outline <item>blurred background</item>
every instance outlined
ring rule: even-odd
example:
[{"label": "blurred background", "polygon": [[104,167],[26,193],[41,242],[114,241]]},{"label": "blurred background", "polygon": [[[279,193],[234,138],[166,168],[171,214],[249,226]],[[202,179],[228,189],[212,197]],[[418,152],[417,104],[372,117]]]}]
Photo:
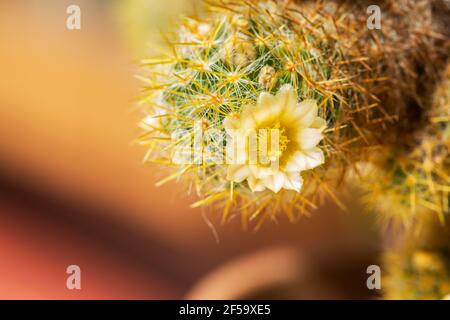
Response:
[{"label": "blurred background", "polygon": [[[30,0],[24,1],[2,0],[0,6],[0,299],[198,299],[225,298],[346,299],[377,298],[380,293],[366,288],[366,267],[377,263],[380,247],[376,230],[370,230],[370,223],[355,203],[350,205],[350,212],[341,212],[331,203],[327,203],[311,217],[294,224],[281,217],[278,223],[268,222],[260,231],[243,230],[237,218],[221,227],[220,212],[204,212],[188,208],[195,198],[188,198],[176,184],[168,184],[158,188],[154,186],[159,177],[158,168],[141,164],[145,149],[132,143],[139,134],[136,124],[141,115],[135,107],[141,85],[134,77],[138,69],[138,61],[152,48],[148,45],[178,14],[196,9],[186,0],[132,0],[127,1],[87,0]],[[81,30],[66,29],[67,7],[75,3],[81,7]],[[68,290],[66,269],[71,263],[81,267],[81,290]]]}]

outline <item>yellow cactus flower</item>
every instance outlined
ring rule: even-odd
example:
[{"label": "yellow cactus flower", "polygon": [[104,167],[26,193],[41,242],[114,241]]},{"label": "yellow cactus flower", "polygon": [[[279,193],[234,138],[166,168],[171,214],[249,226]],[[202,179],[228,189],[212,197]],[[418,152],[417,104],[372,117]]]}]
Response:
[{"label": "yellow cactus flower", "polygon": [[252,162],[249,158],[249,142],[239,145],[246,148],[245,153],[246,157],[244,163],[230,164],[228,168],[227,179],[234,182],[242,182],[246,180],[252,192],[263,191],[267,188],[276,193],[283,189],[300,191],[303,183],[300,172],[312,169],[324,163],[324,155],[318,144],[323,138],[322,132],[326,127],[326,121],[318,115],[318,107],[316,101],[312,99],[305,100],[299,103],[296,92],[292,86],[284,85],[275,96],[265,92],[260,94],[256,104],[244,106],[239,116],[233,115],[227,116],[224,121],[224,126],[227,132],[242,139],[243,133],[247,141],[250,132],[256,132],[258,136],[265,130],[276,130],[278,143],[277,148],[267,146],[268,157],[266,162],[260,161]]}]

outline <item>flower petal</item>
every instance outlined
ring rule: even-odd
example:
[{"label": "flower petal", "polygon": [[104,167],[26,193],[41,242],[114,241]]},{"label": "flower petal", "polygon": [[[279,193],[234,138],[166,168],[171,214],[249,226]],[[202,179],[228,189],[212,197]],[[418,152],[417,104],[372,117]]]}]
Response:
[{"label": "flower petal", "polygon": [[312,128],[319,129],[321,131],[325,130],[327,127],[327,123],[325,119],[318,117],[316,117],[310,127]]},{"label": "flower petal", "polygon": [[238,182],[238,183],[243,181],[250,175],[250,171],[247,165],[230,165],[228,166],[227,175],[227,179],[230,181]]},{"label": "flower petal", "polygon": [[297,104],[297,95],[295,90],[291,85],[287,84],[284,84],[280,89],[276,96],[276,100],[277,104],[276,106],[281,112],[285,112],[289,110],[290,108],[294,108]]},{"label": "flower petal", "polygon": [[274,96],[267,92],[263,92],[259,95],[257,103],[258,108],[267,108],[275,104],[276,99]]},{"label": "flower petal", "polygon": [[249,176],[247,180],[249,186],[252,192],[256,192],[263,191],[266,189],[262,182],[258,179],[252,176]]},{"label": "flower petal", "polygon": [[234,114],[230,114],[224,119],[223,124],[225,130],[235,130],[240,128],[241,126],[241,121],[239,116],[240,115],[232,113]]},{"label": "flower petal", "polygon": [[285,182],[283,187],[286,189],[290,190],[294,190],[298,192],[300,192],[301,189],[303,184],[303,180],[299,173],[300,172],[288,172],[290,173],[286,173],[286,175]]},{"label": "flower petal", "polygon": [[285,175],[283,172],[279,171],[275,173],[275,174],[261,178],[262,183],[269,189],[276,193],[280,191],[280,190],[283,186],[285,182]]},{"label": "flower petal", "polygon": [[[240,122],[233,122],[233,124],[238,125],[240,129],[250,130],[254,128],[255,124],[255,113],[258,112],[259,108],[255,105],[246,105],[242,107],[242,110],[239,116],[239,118]],[[229,117],[228,115],[227,118]]]},{"label": "flower petal", "polygon": [[309,100],[305,100],[298,104],[294,114],[290,116],[296,119],[295,120],[298,126],[303,128],[310,127],[313,122],[317,117],[318,109],[316,101],[312,99],[307,99]]},{"label": "flower petal", "polygon": [[321,134],[321,130],[312,128],[305,128],[301,130],[300,130],[296,137],[301,149],[310,149],[317,146],[318,143],[323,139],[323,135]]},{"label": "flower petal", "polygon": [[298,151],[293,155],[289,161],[285,166],[284,171],[292,171],[297,172],[311,169],[316,167],[324,163],[324,155],[321,149],[317,147],[306,150]]},{"label": "flower petal", "polygon": [[274,172],[279,171],[275,169],[277,168],[270,167],[272,166],[268,167],[255,165],[251,165],[250,167],[250,171],[252,175],[259,179],[270,176],[274,174]]}]

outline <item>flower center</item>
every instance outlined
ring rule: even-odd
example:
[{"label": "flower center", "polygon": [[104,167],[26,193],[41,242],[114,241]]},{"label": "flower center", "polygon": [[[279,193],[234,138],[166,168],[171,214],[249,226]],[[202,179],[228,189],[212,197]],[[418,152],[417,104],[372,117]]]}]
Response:
[{"label": "flower center", "polygon": [[[275,161],[279,159],[287,148],[290,141],[287,136],[286,128],[280,126],[282,125],[277,121],[270,127],[261,128],[258,134],[258,156],[265,156],[260,152],[266,152],[267,156],[270,161]],[[265,143],[265,150],[261,150],[261,144],[264,145]],[[274,137],[278,142],[272,140]]]}]

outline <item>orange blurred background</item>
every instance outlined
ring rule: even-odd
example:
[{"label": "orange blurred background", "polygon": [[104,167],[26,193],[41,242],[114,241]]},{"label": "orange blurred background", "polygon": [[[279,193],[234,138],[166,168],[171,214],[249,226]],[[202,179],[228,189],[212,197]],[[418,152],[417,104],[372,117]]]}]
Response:
[{"label": "orange blurred background", "polygon": [[[145,150],[132,143],[139,133],[136,124],[140,116],[135,106],[140,84],[134,77],[138,68],[138,57],[144,56],[146,50],[139,37],[149,37],[187,6],[185,1],[133,0],[135,7],[147,3],[143,10],[129,10],[119,1],[75,1],[81,8],[81,30],[68,30],[65,25],[67,17],[66,9],[74,0],[0,1],[0,299],[172,299],[185,298],[365,298],[377,295],[366,288],[366,267],[377,262],[378,245],[376,232],[367,232],[369,222],[362,215],[339,212],[332,204],[327,204],[312,216],[293,224],[282,218],[277,224],[268,222],[259,232],[244,231],[236,220],[221,226],[219,222],[220,212],[203,212],[189,208],[191,201],[175,183],[158,188],[153,185],[160,177],[159,168],[146,166],[141,163]],[[79,265],[82,273],[82,290],[66,289],[66,267],[71,264]],[[209,219],[218,234],[218,243],[210,226]],[[136,11],[143,15],[133,20]]]}]

